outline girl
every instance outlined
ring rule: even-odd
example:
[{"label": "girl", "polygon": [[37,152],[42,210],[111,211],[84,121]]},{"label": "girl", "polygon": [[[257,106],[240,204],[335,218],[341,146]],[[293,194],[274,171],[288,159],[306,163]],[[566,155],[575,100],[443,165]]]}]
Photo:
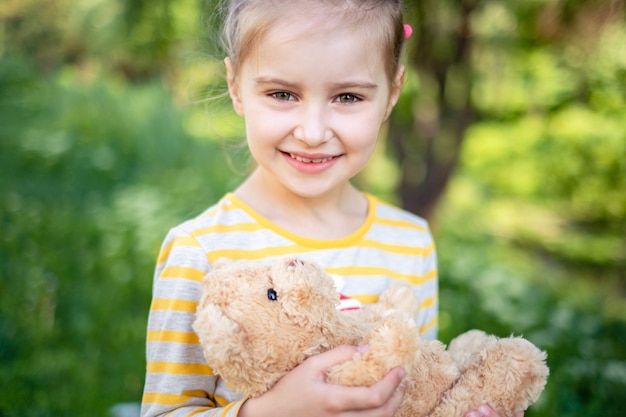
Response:
[{"label": "girl", "polygon": [[[398,99],[405,70],[399,62],[405,36],[400,0],[233,0],[229,2],[225,26],[227,82],[235,111],[245,119],[247,144],[257,166],[243,184],[199,216],[172,229],[165,240],[157,264],[147,338],[147,375],[141,415],[206,416],[392,416],[403,400],[402,369],[396,368],[374,386],[352,388],[329,385],[323,381],[326,368],[349,359],[360,347],[345,346],[311,358],[282,378],[272,389],[260,397],[246,400],[228,388],[225,382],[210,372],[191,326],[201,290],[201,279],[219,257],[274,262],[278,257],[295,254],[317,261],[326,271],[343,277],[342,293],[365,304],[377,301],[378,295],[394,278],[411,281],[423,307],[417,320],[424,338],[433,339],[437,331],[437,273],[433,241],[425,221],[357,190],[349,181],[365,166],[374,149],[381,129]],[[475,411],[487,416],[495,415],[487,408]]]}]

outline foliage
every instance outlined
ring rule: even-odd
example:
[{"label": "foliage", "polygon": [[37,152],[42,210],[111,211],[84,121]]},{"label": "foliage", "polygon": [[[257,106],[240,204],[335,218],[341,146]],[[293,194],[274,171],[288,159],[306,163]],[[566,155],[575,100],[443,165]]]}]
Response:
[{"label": "foliage", "polygon": [[487,236],[468,231],[458,219],[439,232],[438,245],[441,275],[441,339],[447,341],[464,330],[475,328],[488,329],[499,336],[522,335],[547,351],[551,374],[545,391],[538,402],[526,412],[525,416],[621,416],[626,385],[626,322],[623,312],[623,296],[618,296],[622,311],[620,317],[609,314],[607,306],[615,296],[598,289],[594,283],[586,282],[573,272],[553,264],[550,259],[539,259],[496,236]]},{"label": "foliage", "polygon": [[626,319],[624,275],[626,268],[626,147],[626,125],[623,115],[626,110],[626,63],[623,46],[626,41],[626,26],[621,23],[607,25],[596,37],[593,50],[572,43],[566,51],[545,46],[524,51],[483,46],[476,58],[485,65],[476,74],[474,103],[483,116],[467,132],[459,169],[447,190],[446,197],[436,216],[442,276],[442,338],[448,338],[467,328],[486,327],[502,335],[519,332],[547,350],[552,373],[545,395],[526,415],[586,416],[591,415],[621,415],[626,385]]},{"label": "foliage", "polygon": [[104,415],[115,402],[139,400],[143,388],[145,329],[151,289],[151,273],[158,248],[167,228],[204,208],[208,201],[215,200],[233,185],[219,145],[194,138],[183,130],[183,115],[174,106],[168,93],[157,85],[133,86],[111,79],[80,80],[80,74],[68,71],[46,80],[37,77],[23,60],[5,56],[0,63],[0,194],[0,227],[3,232],[0,242],[0,361],[2,368],[0,375],[0,416]]}]

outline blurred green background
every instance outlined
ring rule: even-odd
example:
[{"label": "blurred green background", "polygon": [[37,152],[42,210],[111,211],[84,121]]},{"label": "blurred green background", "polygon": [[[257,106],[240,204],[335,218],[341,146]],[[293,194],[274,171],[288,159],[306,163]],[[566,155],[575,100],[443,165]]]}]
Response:
[{"label": "blurred green background", "polygon": [[[469,327],[501,335],[522,334],[548,352],[551,374],[546,391],[526,416],[623,416],[626,397],[626,30],[624,1],[603,0],[463,1],[407,1],[408,16],[416,31],[407,48],[408,82],[388,131],[371,164],[355,181],[381,197],[429,217],[440,257],[441,339],[447,341]],[[144,375],[144,341],[154,262],[166,229],[200,211],[238,184],[245,174],[247,155],[241,151],[242,126],[225,99],[212,99],[224,92],[219,54],[207,29],[216,25],[212,2],[191,0],[4,0],[0,5],[0,417],[57,416],[109,416],[115,404],[140,401]]]}]

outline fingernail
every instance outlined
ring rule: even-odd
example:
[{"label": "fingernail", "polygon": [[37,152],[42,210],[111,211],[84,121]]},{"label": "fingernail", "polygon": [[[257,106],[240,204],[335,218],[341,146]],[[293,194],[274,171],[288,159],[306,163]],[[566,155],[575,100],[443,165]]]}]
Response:
[{"label": "fingernail", "polygon": [[404,381],[398,386],[398,390],[404,395],[406,392],[408,388],[408,381]]},{"label": "fingernail", "polygon": [[357,351],[360,353],[364,353],[369,349],[369,345],[360,345],[362,346],[358,346]]},{"label": "fingernail", "polygon": [[490,412],[490,410],[487,406],[483,404],[484,405],[479,406],[478,410],[479,414],[481,417],[485,417],[489,416]]}]

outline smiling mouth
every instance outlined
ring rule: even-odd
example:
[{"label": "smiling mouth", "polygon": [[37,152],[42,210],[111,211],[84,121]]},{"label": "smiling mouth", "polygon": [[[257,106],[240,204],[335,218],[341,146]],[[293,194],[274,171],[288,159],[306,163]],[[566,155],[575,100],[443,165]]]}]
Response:
[{"label": "smiling mouth", "polygon": [[333,156],[321,158],[306,158],[295,154],[289,153],[288,154],[289,156],[294,159],[301,162],[306,163],[314,164],[318,164],[330,161],[331,160],[336,157]]}]

